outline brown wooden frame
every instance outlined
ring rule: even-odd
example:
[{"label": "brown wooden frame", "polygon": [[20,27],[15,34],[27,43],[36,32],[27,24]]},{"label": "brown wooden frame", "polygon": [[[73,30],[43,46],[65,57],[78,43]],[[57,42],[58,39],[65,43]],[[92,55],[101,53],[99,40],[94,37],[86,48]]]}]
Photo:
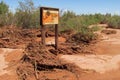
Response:
[{"label": "brown wooden frame", "polygon": [[[44,25],[42,19],[43,15],[42,17],[43,13],[43,10],[49,10],[58,11],[59,13],[59,9],[57,8],[45,7],[40,7],[40,25],[44,26],[42,25]],[[51,24],[46,24],[49,25],[53,25]],[[54,23],[54,25],[55,25],[55,24]]]},{"label": "brown wooden frame", "polygon": [[[42,19],[43,15],[42,17],[43,13],[43,10],[51,10],[58,11],[59,13],[59,9],[58,8],[44,7],[40,7],[40,18],[41,32],[41,40],[44,47],[45,45],[45,25],[43,23]],[[58,24],[45,24],[48,25],[55,25],[55,49],[58,50]],[[58,19],[59,21],[59,16]]]}]

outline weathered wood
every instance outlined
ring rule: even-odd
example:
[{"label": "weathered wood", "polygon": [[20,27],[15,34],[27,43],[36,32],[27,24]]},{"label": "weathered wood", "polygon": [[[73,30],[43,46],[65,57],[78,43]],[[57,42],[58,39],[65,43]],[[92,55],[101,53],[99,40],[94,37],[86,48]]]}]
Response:
[{"label": "weathered wood", "polygon": [[55,48],[57,51],[58,47],[58,25],[56,23],[55,28]]},{"label": "weathered wood", "polygon": [[41,26],[41,41],[43,45],[44,47],[45,45],[45,26]]}]

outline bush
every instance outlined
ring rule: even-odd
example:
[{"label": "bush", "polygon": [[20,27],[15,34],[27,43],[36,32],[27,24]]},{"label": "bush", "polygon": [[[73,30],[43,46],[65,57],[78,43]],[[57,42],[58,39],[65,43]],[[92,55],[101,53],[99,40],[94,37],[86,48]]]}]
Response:
[{"label": "bush", "polygon": [[[88,25],[103,23],[107,23],[107,18],[106,20],[107,16],[109,19],[109,15],[107,14],[108,15],[97,14],[91,15],[93,14],[87,15],[77,15],[73,12],[67,11],[69,12],[64,13],[62,17],[61,15],[60,24],[60,26],[63,26],[59,29],[63,31],[64,30],[69,29],[73,29],[79,32],[82,26],[90,26]],[[106,19],[105,17],[106,15]]]},{"label": "bush", "polygon": [[19,2],[19,7],[18,7],[16,12],[15,15],[16,20],[14,21],[16,21],[16,25],[24,28],[34,28],[39,26],[39,9],[34,7],[34,4],[32,0],[24,0],[23,2]]},{"label": "bush", "polygon": [[82,30],[72,36],[71,40],[69,39],[68,41],[72,42],[71,41],[79,43],[81,42],[86,43],[90,43],[92,41],[97,39],[97,35],[92,32],[94,31],[90,31],[92,30],[87,28],[87,27],[83,27],[80,29]]},{"label": "bush", "polygon": [[0,3],[0,26],[3,26],[7,24],[7,17],[9,10],[9,8],[7,4],[5,4],[2,0]]},{"label": "bush", "polygon": [[120,29],[120,16],[115,15],[111,17],[108,22],[109,27],[113,28],[117,28]]},{"label": "bush", "polygon": [[[19,6],[16,10],[15,14],[14,14],[11,12],[9,12],[9,6],[5,3],[2,1],[0,3],[0,26],[11,25],[15,25],[25,28],[34,28],[39,27],[39,21],[40,23],[39,18],[40,14],[39,12],[39,8],[36,8],[34,5],[33,1],[31,0],[23,0],[19,2]],[[99,13],[95,14],[83,15],[85,14],[80,15],[76,15],[75,13],[71,11],[66,11],[68,12],[62,13],[64,14],[60,16],[60,31],[62,31],[72,29],[78,32],[79,32],[82,26],[88,26],[94,24],[104,23],[109,25],[109,27],[114,28],[120,28],[120,16],[116,15],[107,14],[105,15]]]},{"label": "bush", "polygon": [[90,28],[93,32],[101,30],[101,27],[97,26],[92,26],[94,27]]}]

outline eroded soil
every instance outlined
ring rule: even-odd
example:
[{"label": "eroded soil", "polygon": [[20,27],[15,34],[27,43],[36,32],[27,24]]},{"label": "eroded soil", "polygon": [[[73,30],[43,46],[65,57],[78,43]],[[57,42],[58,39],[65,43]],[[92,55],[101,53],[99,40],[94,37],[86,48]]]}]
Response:
[{"label": "eroded soil", "polygon": [[118,33],[114,34],[109,34],[109,35],[99,32],[101,31],[97,32],[101,36],[99,41],[95,44],[93,45],[95,46],[91,46],[94,50],[94,54],[86,55],[87,54],[67,55],[61,55],[60,58],[64,61],[68,63],[70,63],[74,64],[83,69],[86,70],[87,73],[84,74],[84,73],[78,78],[81,80],[119,80],[120,78],[120,53],[119,55],[120,51],[120,37],[119,33],[120,35],[120,30],[114,29],[104,29],[107,30],[114,30]]},{"label": "eroded soil", "polygon": [[[67,43],[68,36],[63,35],[59,35],[59,47],[58,51],[54,50],[54,33],[49,31],[47,32],[46,37],[46,41],[47,47],[43,48],[40,43],[41,39],[41,34],[39,29],[18,29],[14,27],[4,28],[0,29],[0,76],[0,80],[38,80],[88,80],[120,80],[120,68],[119,64],[120,60],[120,56],[119,52],[120,46],[120,30],[116,29],[106,29],[105,27],[108,25],[105,25],[104,30],[114,30],[118,33],[114,34],[109,34],[101,33],[101,31],[95,32],[100,35],[100,37],[98,41],[89,45],[82,45],[70,43]],[[43,53],[40,52],[43,50]]]}]

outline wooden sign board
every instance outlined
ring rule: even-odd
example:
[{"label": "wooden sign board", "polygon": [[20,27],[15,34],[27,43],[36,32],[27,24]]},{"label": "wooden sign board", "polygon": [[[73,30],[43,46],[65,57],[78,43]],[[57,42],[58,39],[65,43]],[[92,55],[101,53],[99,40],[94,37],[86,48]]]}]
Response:
[{"label": "wooden sign board", "polygon": [[45,7],[41,7],[40,10],[40,18],[41,32],[41,40],[43,45],[45,46],[45,32],[46,34],[45,29],[45,25],[55,25],[55,48],[57,51],[58,47],[58,30],[59,16],[59,9],[55,8]]},{"label": "wooden sign board", "polygon": [[52,24],[58,24],[59,22],[59,9],[55,8],[43,7],[41,7],[40,10],[40,24],[43,25],[52,25],[50,24],[54,25]]}]

